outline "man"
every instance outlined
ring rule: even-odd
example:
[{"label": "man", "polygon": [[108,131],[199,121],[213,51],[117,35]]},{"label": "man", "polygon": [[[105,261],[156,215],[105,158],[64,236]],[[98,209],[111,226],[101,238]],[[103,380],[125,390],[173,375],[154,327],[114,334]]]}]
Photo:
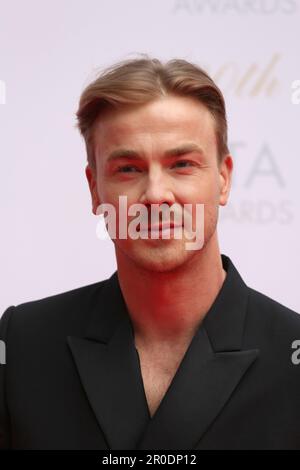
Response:
[{"label": "man", "polygon": [[[6,343],[7,363],[1,366],[0,447],[21,449],[300,449],[300,370],[296,347],[300,338],[300,318],[298,314],[246,285],[230,258],[220,252],[217,235],[218,208],[227,204],[230,190],[233,162],[227,146],[227,126],[224,100],[220,90],[202,69],[183,60],[173,60],[166,64],[146,57],[122,62],[106,70],[83,91],[77,112],[78,126],[85,140],[88,159],[86,174],[91,194],[93,214],[97,214],[101,204],[110,204],[120,216],[120,198],[125,196],[129,208],[138,203],[146,208],[148,225],[138,224],[137,231],[156,232],[157,238],[120,237],[120,224],[113,239],[118,270],[108,279],[67,292],[7,308],[1,321],[1,337]],[[193,229],[197,222],[197,203],[204,206],[201,247],[187,250],[188,231],[182,230],[181,237],[175,238],[175,228],[164,239],[161,219],[156,231],[150,216],[152,207],[189,207]],[[135,218],[129,213],[126,229]]]}]

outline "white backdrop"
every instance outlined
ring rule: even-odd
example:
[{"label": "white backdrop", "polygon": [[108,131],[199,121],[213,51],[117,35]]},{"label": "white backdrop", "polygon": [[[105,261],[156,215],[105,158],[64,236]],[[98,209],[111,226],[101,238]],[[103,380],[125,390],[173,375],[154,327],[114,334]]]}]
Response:
[{"label": "white backdrop", "polygon": [[234,184],[229,205],[220,209],[219,237],[221,252],[229,255],[247,284],[300,313],[299,273],[300,261],[298,246],[300,227],[299,177],[300,169],[300,105],[292,102],[292,83],[300,78],[300,1],[295,0],[82,0],[0,0],[0,84],[1,220],[0,243],[1,279],[0,316],[8,306],[48,296],[107,278],[117,268],[112,241],[100,242],[96,236],[97,217],[92,214],[90,196],[84,172],[86,157],[83,141],[74,127],[78,99],[85,85],[93,79],[98,69],[141,52],[145,52],[161,59],[184,58],[205,67],[222,89],[226,98],[229,126],[229,146],[235,162]]}]

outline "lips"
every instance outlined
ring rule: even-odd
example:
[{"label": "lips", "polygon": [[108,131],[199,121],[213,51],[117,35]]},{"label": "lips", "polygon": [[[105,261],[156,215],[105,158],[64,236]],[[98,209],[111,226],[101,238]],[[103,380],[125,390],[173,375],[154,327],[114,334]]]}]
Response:
[{"label": "lips", "polygon": [[160,231],[169,228],[175,228],[183,226],[180,224],[175,224],[171,222],[170,223],[166,223],[162,224],[163,223],[153,225],[145,226],[141,225],[141,231]]}]

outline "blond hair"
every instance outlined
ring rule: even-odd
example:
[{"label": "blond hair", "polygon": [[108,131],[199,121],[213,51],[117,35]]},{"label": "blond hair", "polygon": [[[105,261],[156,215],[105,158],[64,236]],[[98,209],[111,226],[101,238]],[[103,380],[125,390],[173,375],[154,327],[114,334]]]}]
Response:
[{"label": "blond hair", "polygon": [[163,63],[156,58],[151,58],[146,54],[142,54],[144,58],[129,59],[121,61],[103,70],[94,81],[85,88],[81,95],[78,109],[76,113],[77,121],[76,125],[84,139],[86,147],[88,164],[91,168],[96,169],[93,140],[93,129],[101,114],[106,109],[120,109],[129,105],[135,105],[145,104],[162,96],[170,95],[192,97],[200,101],[210,112],[214,119],[219,163],[225,155],[229,153],[227,142],[227,123],[225,103],[222,93],[209,75],[200,67],[183,59],[173,59]]}]

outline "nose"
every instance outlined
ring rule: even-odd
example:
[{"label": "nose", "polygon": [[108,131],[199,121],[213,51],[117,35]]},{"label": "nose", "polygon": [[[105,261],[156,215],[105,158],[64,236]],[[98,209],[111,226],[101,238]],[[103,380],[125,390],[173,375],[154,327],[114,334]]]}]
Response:
[{"label": "nose", "polygon": [[151,208],[151,204],[161,204],[165,203],[171,206],[175,201],[174,194],[167,179],[159,170],[150,174],[145,181],[145,186],[142,194],[140,198],[139,202]]}]

